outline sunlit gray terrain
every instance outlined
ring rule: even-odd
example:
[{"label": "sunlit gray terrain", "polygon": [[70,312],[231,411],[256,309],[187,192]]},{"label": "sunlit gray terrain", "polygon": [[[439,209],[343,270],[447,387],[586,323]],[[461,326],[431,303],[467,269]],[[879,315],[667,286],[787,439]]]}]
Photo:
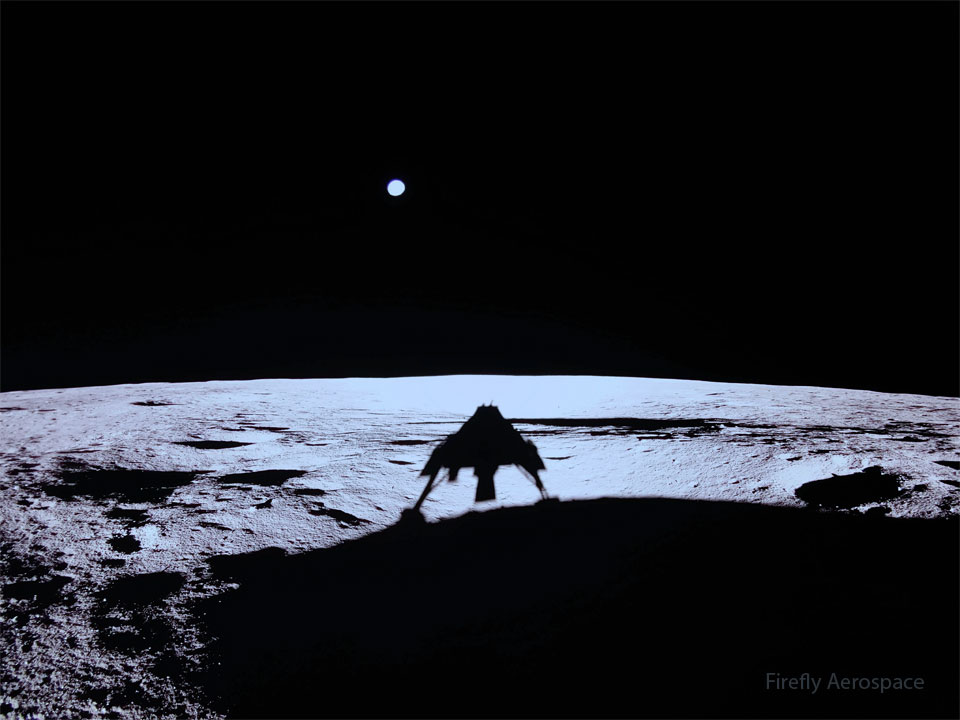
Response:
[{"label": "sunlit gray terrain", "polygon": [[[211,574],[208,558],[278,547],[293,555],[343,543],[394,525],[424,487],[420,472],[434,447],[484,404],[494,403],[525,437],[534,441],[547,469],[540,474],[550,495],[563,501],[607,497],[657,497],[815,508],[819,511],[918,518],[956,516],[960,507],[958,399],[811,387],[790,387],[611,377],[448,376],[384,379],[288,380],[128,385],[14,392],[0,394],[0,564],[0,715],[59,717],[218,717],[200,692],[164,676],[164,657],[202,665],[207,638],[195,627],[188,608],[233,586]],[[504,506],[532,505],[541,498],[533,483],[516,468],[503,468],[495,475],[497,500],[474,505],[475,478],[465,470],[455,483],[441,482],[422,507],[429,523]],[[152,588],[154,603],[144,610],[110,602],[128,576],[170,578],[168,587]]]}]

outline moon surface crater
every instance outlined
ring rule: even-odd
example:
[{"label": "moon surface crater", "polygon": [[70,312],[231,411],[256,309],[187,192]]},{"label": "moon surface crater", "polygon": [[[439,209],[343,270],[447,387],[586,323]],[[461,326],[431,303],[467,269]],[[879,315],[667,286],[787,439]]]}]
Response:
[{"label": "moon surface crater", "polygon": [[[197,621],[197,604],[218,598],[251,573],[270,573],[271,563],[380,534],[396,525],[402,511],[413,505],[424,484],[419,473],[434,447],[483,405],[493,401],[522,435],[533,440],[545,462],[544,485],[561,504],[617,499],[724,502],[750,507],[808,509],[813,513],[892,520],[957,518],[958,512],[958,399],[811,387],[785,387],[634,378],[582,377],[447,376],[420,378],[257,381],[126,385],[3,393],[0,457],[0,558],[3,703],[15,698],[18,712],[71,717],[121,706],[130,718],[160,715],[223,717],[204,694],[176,677],[202,661],[210,642]],[[497,500],[474,506],[472,477],[438,485],[422,508],[428,524],[535,505],[538,491],[519,470],[506,466],[495,475]]]}]

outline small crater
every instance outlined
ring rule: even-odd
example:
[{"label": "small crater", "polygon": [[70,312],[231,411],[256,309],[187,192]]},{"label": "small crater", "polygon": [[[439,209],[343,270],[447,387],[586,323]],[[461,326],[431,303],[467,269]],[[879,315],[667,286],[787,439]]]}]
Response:
[{"label": "small crater", "polygon": [[324,496],[328,492],[322,489],[316,488],[297,488],[294,490],[294,494],[304,496]]},{"label": "small crater", "polygon": [[249,425],[249,429],[256,430],[260,430],[272,432],[277,433],[282,433],[288,431],[289,429],[288,427],[274,426],[265,426]]},{"label": "small crater", "polygon": [[795,492],[797,497],[810,505],[831,508],[850,508],[867,503],[891,499],[901,494],[900,477],[894,474],[885,474],[880,466],[874,466],[857,473],[818,480],[802,484]]},{"label": "small crater", "polygon": [[389,460],[390,463],[398,465],[410,465],[414,464],[413,462],[400,460]]},{"label": "small crater", "polygon": [[136,406],[152,407],[169,406],[175,405],[175,403],[160,401],[149,400],[145,401],[138,401],[130,403]]},{"label": "small crater", "polygon": [[304,443],[305,445],[310,446],[326,446],[330,443]]},{"label": "small crater", "polygon": [[787,462],[793,462],[802,460],[802,456],[793,456],[795,457],[786,458]]},{"label": "small crater", "polygon": [[112,498],[129,503],[151,502],[156,503],[165,501],[177,488],[191,483],[199,472],[135,470],[117,467],[109,468],[96,468],[77,461],[66,460],[62,463],[59,475],[62,483],[45,485],[43,489],[46,494],[66,500],[81,496],[97,499]]},{"label": "small crater", "polygon": [[940,482],[942,482],[953,487],[960,488],[960,481],[951,480],[945,479],[940,479]]},{"label": "small crater", "polygon": [[121,558],[104,558],[99,561],[99,563],[101,566],[109,568],[120,568],[126,566],[126,560]]},{"label": "small crater", "polygon": [[31,473],[40,463],[20,462],[17,467],[6,471],[6,474],[10,476],[14,476]]},{"label": "small crater", "polygon": [[226,526],[219,523],[207,521],[200,521],[199,524],[202,527],[217,529],[225,531],[232,531],[232,528]]},{"label": "small crater", "polygon": [[27,409],[22,407],[16,406],[8,406],[6,407],[0,407],[0,412],[23,411]]},{"label": "small crater", "polygon": [[355,516],[347,512],[332,508],[327,508],[321,503],[321,507],[316,508],[309,511],[311,515],[324,516],[328,516],[350,526],[355,526],[369,523],[370,521]]},{"label": "small crater", "polygon": [[420,445],[430,444],[436,441],[431,440],[411,439],[406,439],[404,440],[399,440],[391,441],[390,444],[395,445],[407,446]]},{"label": "small crater", "polygon": [[138,527],[144,525],[149,521],[147,510],[137,509],[125,509],[116,507],[105,513],[105,517],[124,521],[128,527]]},{"label": "small crater", "polygon": [[175,444],[192,447],[198,449],[227,449],[250,445],[253,443],[246,442],[209,440],[199,440],[195,441],[176,441]]},{"label": "small crater", "polygon": [[956,470],[960,470],[960,461],[950,460],[939,460],[937,461],[933,461],[937,464]]},{"label": "small crater", "polygon": [[300,477],[308,473],[304,470],[267,470],[244,473],[238,473],[225,475],[219,478],[219,482],[225,484],[250,484],[262,486],[277,486],[282,484],[287,480],[293,478]]},{"label": "small crater", "polygon": [[272,497],[263,502],[252,506],[256,509],[268,509],[272,507]]},{"label": "small crater", "polygon": [[[592,436],[602,436],[606,435],[621,436],[631,434],[637,436],[638,440],[647,439],[673,439],[674,435],[666,431],[680,428],[687,429],[684,437],[695,438],[704,433],[717,433],[726,425],[730,424],[714,419],[689,418],[659,419],[620,417],[611,418],[561,418],[509,419],[511,424],[550,426],[566,428],[597,428],[588,432]],[[551,431],[524,430],[524,435],[537,435],[546,434]]]},{"label": "small crater", "polygon": [[37,606],[44,608],[69,598],[61,592],[62,588],[72,580],[68,577],[55,575],[46,580],[20,581],[3,586],[4,595],[9,598],[32,601]]},{"label": "small crater", "polygon": [[540,425],[563,427],[590,427],[619,428],[637,431],[655,431],[670,428],[688,428],[707,427],[710,421],[703,419],[652,419],[620,417],[616,418],[551,418],[529,419],[508,419],[511,424]]},{"label": "small crater", "polygon": [[[50,570],[46,566],[40,563],[35,559],[18,557],[6,554],[12,550],[12,544],[6,544],[0,548],[0,564],[6,564],[4,575],[11,577],[36,577],[36,576],[45,574]],[[31,545],[31,550],[44,550],[43,546],[36,544]]]},{"label": "small crater", "polygon": [[559,456],[557,457],[547,457],[544,459],[551,460],[555,460],[557,461],[569,459],[573,456]]},{"label": "small crater", "polygon": [[108,540],[108,544],[116,551],[126,554],[130,554],[138,551],[142,548],[140,541],[132,535],[124,535],[122,536],[114,536]]}]

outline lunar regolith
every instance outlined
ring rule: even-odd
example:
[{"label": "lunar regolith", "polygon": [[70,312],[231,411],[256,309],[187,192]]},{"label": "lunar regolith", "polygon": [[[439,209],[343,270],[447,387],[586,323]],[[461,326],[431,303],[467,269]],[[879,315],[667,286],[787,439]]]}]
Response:
[{"label": "lunar regolith", "polygon": [[[790,387],[611,377],[447,376],[385,379],[287,380],[126,385],[12,392],[0,394],[2,618],[0,714],[54,717],[222,717],[226,711],[201,685],[181,680],[193,671],[203,674],[216,633],[198,620],[200,608],[242,587],[252,568],[391,531],[424,487],[420,471],[436,446],[484,404],[493,403],[524,437],[534,442],[547,468],[541,474],[547,492],[563,506],[606,498],[717,502],[801,510],[818,515],[951,522],[960,506],[958,399],[812,387]],[[443,475],[422,508],[430,527],[475,514],[536,506],[541,495],[527,477],[511,466],[496,473],[496,501],[473,504],[476,480],[468,469],[452,484]]]}]

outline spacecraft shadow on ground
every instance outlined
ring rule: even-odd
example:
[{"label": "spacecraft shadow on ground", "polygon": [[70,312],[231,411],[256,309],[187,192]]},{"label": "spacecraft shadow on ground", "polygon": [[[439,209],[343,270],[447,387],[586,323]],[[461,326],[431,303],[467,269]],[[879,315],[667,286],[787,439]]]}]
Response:
[{"label": "spacecraft shadow on ground", "polygon": [[430,476],[427,483],[411,512],[404,513],[405,519],[418,512],[433,488],[438,475],[444,467],[449,470],[448,482],[456,482],[460,468],[473,467],[478,480],[475,502],[494,500],[496,496],[494,478],[497,468],[502,465],[515,465],[522,470],[532,479],[543,499],[548,497],[544,486],[538,474],[545,466],[532,441],[524,440],[520,433],[503,417],[498,408],[491,404],[478,407],[474,415],[457,431],[449,436],[434,450],[422,471],[421,476]]},{"label": "spacecraft shadow on ground", "polygon": [[[196,610],[213,642],[213,659],[194,678],[233,717],[412,717],[467,716],[636,717],[784,717],[784,697],[763,690],[764,673],[792,668],[823,673],[896,672],[928,678],[924,694],[790,697],[795,716],[939,717],[955,712],[957,657],[934,657],[925,651],[931,632],[955,638],[958,620],[951,614],[915,610],[956,606],[957,520],[898,519],[724,502],[611,498],[496,509],[433,523],[403,523],[333,548],[287,557],[280,548],[210,560],[214,574],[240,588],[204,602]],[[930,547],[949,548],[953,563],[945,567]],[[891,624],[910,626],[896,632],[878,631]]]}]

